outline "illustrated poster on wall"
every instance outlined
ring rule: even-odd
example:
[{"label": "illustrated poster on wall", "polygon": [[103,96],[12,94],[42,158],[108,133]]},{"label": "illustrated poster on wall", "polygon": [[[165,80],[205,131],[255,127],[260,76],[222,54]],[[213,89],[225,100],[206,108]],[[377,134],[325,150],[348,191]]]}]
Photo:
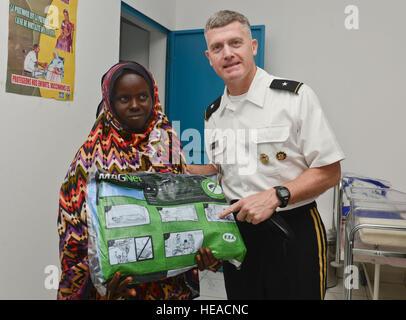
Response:
[{"label": "illustrated poster on wall", "polygon": [[60,100],[73,100],[74,92],[75,66],[75,60],[76,46],[75,48],[77,6],[78,0],[9,0],[9,29],[6,92],[46,98],[54,98]]}]

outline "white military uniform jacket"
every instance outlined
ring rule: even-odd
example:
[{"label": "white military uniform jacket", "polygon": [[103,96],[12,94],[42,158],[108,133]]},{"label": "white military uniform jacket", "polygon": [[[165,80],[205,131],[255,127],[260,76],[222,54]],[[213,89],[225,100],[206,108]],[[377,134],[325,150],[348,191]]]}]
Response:
[{"label": "white military uniform jacket", "polygon": [[[219,173],[218,177],[221,184],[227,200],[238,199],[269,189],[295,179],[308,168],[325,166],[344,159],[344,154],[338,143],[324,114],[317,97],[309,86],[295,81],[277,79],[258,67],[257,71],[249,90],[240,103],[234,103],[228,94],[226,87],[219,104],[219,99],[205,111],[205,148],[211,163],[217,167]],[[288,210],[312,202],[314,198],[285,207],[281,210]]]}]

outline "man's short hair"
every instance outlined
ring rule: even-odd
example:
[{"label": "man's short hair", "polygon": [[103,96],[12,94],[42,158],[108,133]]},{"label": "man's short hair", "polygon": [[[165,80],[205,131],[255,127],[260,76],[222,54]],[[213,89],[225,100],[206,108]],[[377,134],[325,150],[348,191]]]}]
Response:
[{"label": "man's short hair", "polygon": [[33,47],[34,50],[40,45],[38,44],[34,44]]},{"label": "man's short hair", "polygon": [[206,34],[208,30],[216,28],[223,27],[233,22],[237,21],[241,23],[246,30],[248,34],[252,37],[251,33],[250,24],[247,18],[242,14],[235,11],[227,10],[222,10],[215,13],[211,16],[208,19],[206,24],[204,33]]}]

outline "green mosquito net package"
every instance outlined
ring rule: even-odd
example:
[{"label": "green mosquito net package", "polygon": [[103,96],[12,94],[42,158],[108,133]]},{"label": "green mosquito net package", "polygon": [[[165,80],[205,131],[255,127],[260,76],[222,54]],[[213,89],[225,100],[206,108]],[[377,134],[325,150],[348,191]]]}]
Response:
[{"label": "green mosquito net package", "polygon": [[196,266],[196,255],[200,247],[210,247],[216,259],[228,260],[238,267],[244,260],[246,249],[232,214],[223,219],[218,219],[218,214],[228,206],[221,188],[218,184],[205,176],[195,175],[178,175],[162,173],[154,173],[110,174],[98,172],[90,176],[87,187],[88,209],[87,217],[89,240],[89,265],[93,283],[102,295],[105,291],[106,283],[118,270],[124,276],[132,275],[135,284],[175,276]]}]

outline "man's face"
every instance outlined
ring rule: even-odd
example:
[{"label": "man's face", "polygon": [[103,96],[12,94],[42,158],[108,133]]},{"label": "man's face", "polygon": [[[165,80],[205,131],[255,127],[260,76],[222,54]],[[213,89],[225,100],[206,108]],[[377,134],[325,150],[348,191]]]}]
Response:
[{"label": "man's face", "polygon": [[34,52],[38,53],[40,51],[40,47],[38,45],[34,50]]},{"label": "man's face", "polygon": [[256,69],[254,57],[257,53],[258,44],[256,39],[252,39],[243,25],[240,22],[236,21],[222,27],[211,29],[206,32],[206,38],[208,50],[206,50],[206,55],[209,60],[211,65],[215,71],[224,81],[228,85],[239,85],[251,81]]}]

